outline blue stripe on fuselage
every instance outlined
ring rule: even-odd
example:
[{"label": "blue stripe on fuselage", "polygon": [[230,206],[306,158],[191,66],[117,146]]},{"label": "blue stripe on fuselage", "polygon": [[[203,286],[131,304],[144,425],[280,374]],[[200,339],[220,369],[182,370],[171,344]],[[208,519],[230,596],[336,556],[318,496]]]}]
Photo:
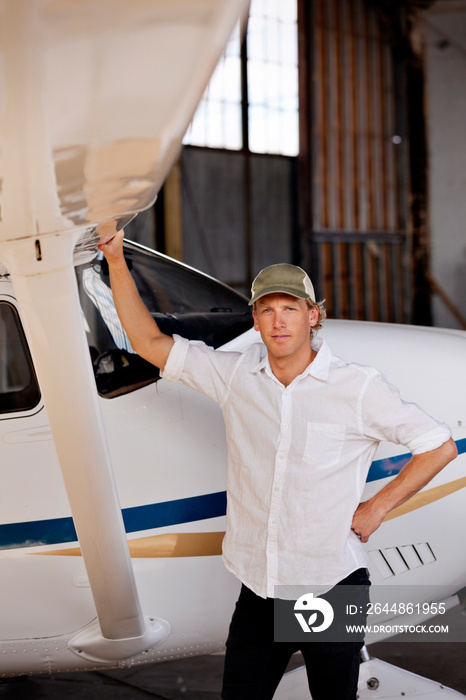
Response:
[{"label": "blue stripe on fuselage", "polygon": [[[192,522],[226,515],[226,492],[222,491],[210,494],[124,509],[122,511],[125,528],[128,533],[154,529],[188,522]],[[77,537],[72,517],[61,518],[0,525],[0,550],[77,542]],[[370,468],[367,481],[370,482],[393,476],[399,473],[410,459],[410,453],[374,461]],[[456,441],[459,455],[466,452],[466,438]]]},{"label": "blue stripe on fuselage", "polygon": [[[368,476],[366,481],[370,482],[397,475],[403,468],[411,458],[411,454],[407,453],[383,459],[373,461],[369,470]],[[466,452],[466,438],[456,441],[458,452],[458,454],[462,454]]]},{"label": "blue stripe on fuselage", "polygon": [[[223,516],[226,512],[226,491],[154,504],[123,509],[122,513],[125,527],[127,533],[153,529],[187,522],[191,522]],[[0,549],[6,549],[76,542],[78,538],[71,517],[0,525]]]}]

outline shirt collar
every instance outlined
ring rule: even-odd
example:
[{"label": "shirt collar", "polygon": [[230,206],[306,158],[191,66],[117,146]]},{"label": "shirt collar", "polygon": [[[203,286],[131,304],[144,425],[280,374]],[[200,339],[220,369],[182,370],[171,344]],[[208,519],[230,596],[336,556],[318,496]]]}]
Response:
[{"label": "shirt collar", "polygon": [[326,341],[321,338],[316,338],[311,341],[311,346],[317,353],[317,354],[313,361],[306,370],[307,373],[316,378],[324,381],[328,381],[331,363],[332,363],[333,355]]},{"label": "shirt collar", "polygon": [[[317,353],[317,355],[304,371],[301,376],[309,375],[317,379],[324,381],[328,381],[330,368],[333,356],[329,346],[323,338],[314,338],[311,342],[311,346]],[[274,376],[271,370],[267,352],[264,345],[261,346],[261,360],[251,371],[255,373],[265,369],[269,375]]]}]

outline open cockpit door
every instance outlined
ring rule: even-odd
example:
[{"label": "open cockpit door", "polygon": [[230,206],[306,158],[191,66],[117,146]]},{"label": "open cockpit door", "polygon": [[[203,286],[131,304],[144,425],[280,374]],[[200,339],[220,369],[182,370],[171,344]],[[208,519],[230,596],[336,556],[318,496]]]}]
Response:
[{"label": "open cockpit door", "polygon": [[[217,349],[252,327],[252,314],[246,298],[220,282],[185,265],[127,240],[125,244],[125,256],[139,291],[147,307],[162,330],[169,335],[179,334],[192,340],[200,340]],[[86,324],[86,330],[98,391],[101,396],[109,398],[123,394],[157,380],[160,374],[157,369],[134,353],[116,314],[109,282],[108,267],[105,260],[99,257],[76,268],[81,304]]]}]

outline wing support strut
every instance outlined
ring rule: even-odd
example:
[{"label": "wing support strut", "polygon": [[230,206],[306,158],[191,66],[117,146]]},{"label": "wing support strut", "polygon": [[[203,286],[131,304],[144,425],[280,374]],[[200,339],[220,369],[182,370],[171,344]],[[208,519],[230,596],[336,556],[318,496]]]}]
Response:
[{"label": "wing support strut", "polygon": [[11,275],[49,420],[66,489],[98,616],[98,628],[83,630],[69,647],[82,656],[102,661],[129,658],[164,640],[169,634],[169,623],[143,616],[137,590],[107,444],[83,322],[72,258],[74,235],[52,234],[9,242],[1,252]]},{"label": "wing support strut", "polygon": [[[72,260],[74,247],[80,236],[116,226],[150,205],[179,148],[182,137],[208,79],[240,13],[247,11],[247,0],[162,2],[135,3],[130,0],[96,0],[91,3],[55,3],[8,0],[0,3],[1,165],[0,257],[11,275],[49,420],[97,612],[99,627],[83,630],[69,645],[75,652],[93,659],[124,660],[168,637],[169,624],[142,616],[123,524],[82,320]],[[170,64],[172,72],[159,69]]]}]

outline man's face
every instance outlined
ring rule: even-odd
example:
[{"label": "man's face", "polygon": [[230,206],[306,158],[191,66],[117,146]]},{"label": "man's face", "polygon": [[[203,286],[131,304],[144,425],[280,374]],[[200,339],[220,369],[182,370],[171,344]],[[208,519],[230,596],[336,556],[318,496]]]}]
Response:
[{"label": "man's face", "polygon": [[253,312],[255,330],[259,331],[263,341],[268,351],[273,357],[282,358],[294,356],[298,353],[308,351],[310,344],[310,329],[317,324],[319,311],[317,307],[311,309],[307,306],[306,301],[286,294],[276,293],[267,295],[258,299]]}]

